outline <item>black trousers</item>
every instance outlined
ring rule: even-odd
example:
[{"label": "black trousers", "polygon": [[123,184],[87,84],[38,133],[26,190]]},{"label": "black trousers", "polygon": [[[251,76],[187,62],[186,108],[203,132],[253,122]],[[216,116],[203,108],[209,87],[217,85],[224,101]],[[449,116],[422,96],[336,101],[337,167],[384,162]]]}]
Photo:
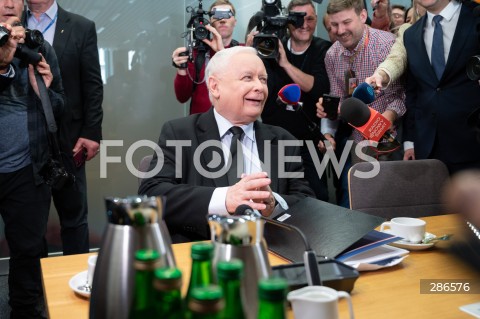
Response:
[{"label": "black trousers", "polygon": [[86,177],[85,164],[79,168],[76,168],[74,172],[76,179],[74,184],[59,190],[52,190],[54,204],[58,214],[61,228],[61,236],[64,255],[69,255],[89,252],[88,208],[87,203]]},{"label": "black trousers", "polygon": [[40,263],[40,258],[48,256],[44,238],[46,231],[51,198],[50,188],[44,184],[35,187],[32,165],[28,166],[12,173],[0,173],[0,210],[5,226],[5,235],[10,251],[9,276],[8,280],[9,288],[9,303],[12,309],[11,318],[41,318],[43,311],[43,296]]}]

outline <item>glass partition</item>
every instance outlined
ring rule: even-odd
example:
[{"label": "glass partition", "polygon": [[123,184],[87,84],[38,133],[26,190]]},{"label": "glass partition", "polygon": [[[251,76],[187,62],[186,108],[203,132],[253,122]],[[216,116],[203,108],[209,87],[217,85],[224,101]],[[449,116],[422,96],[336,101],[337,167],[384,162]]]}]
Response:
[{"label": "glass partition", "polygon": [[[176,71],[171,64],[171,56],[174,49],[184,44],[183,34],[190,16],[186,11],[187,6],[198,7],[198,1],[134,0],[57,0],[58,4],[66,10],[77,13],[95,21],[98,35],[98,43],[104,88],[103,150],[95,159],[87,163],[90,239],[92,248],[99,246],[106,220],[103,197],[108,196],[126,196],[136,194],[138,187],[138,179],[127,166],[137,166],[142,157],[153,153],[151,146],[158,138],[162,124],[169,120],[188,114],[188,104],[181,104],[176,100],[173,90],[173,79]],[[232,0],[237,12],[237,23],[233,37],[242,43],[250,17],[261,8],[262,0]],[[47,238],[50,252],[61,251],[60,228],[57,215],[52,204]],[[317,36],[328,38],[321,21],[327,4],[323,3],[317,6],[318,18]],[[8,257],[8,249],[4,237],[3,227],[0,227],[0,257]],[[208,8],[213,1],[203,1],[204,10]],[[288,1],[282,1],[286,7]]]}]

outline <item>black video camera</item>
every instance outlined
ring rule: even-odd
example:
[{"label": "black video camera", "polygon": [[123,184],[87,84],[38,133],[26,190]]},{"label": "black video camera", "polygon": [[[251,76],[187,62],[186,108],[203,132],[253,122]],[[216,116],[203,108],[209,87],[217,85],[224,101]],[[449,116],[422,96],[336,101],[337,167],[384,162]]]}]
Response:
[{"label": "black video camera", "polygon": [[[16,51],[14,56],[20,59],[24,64],[29,65],[27,64],[37,65],[41,60],[41,56],[39,55],[39,51],[44,42],[44,38],[42,33],[37,30],[25,29],[25,43],[17,45]],[[0,26],[0,46],[2,46],[7,42],[10,35],[9,31],[3,26]]]},{"label": "black video camera", "polygon": [[[305,12],[290,12],[286,15],[282,14],[283,9],[282,7],[281,0],[263,0],[262,7],[262,11],[257,13],[250,19],[249,26],[254,23],[259,33],[253,37],[253,47],[257,49],[258,55],[262,58],[277,58],[279,53],[278,48],[278,41],[284,39],[287,34],[287,25],[290,24],[297,28],[303,26],[304,20]],[[259,19],[260,17],[262,21],[255,22],[255,19]]]},{"label": "black video camera", "polygon": [[[187,52],[180,54],[183,55],[188,55],[190,63],[194,61],[193,53],[193,49],[197,49],[206,51],[207,47],[202,40],[211,38],[211,33],[204,27],[209,24],[209,19],[205,16],[212,17],[217,20],[228,19],[233,16],[232,10],[212,10],[212,12],[204,11],[203,9],[202,0],[199,0],[199,5],[197,9],[190,6],[186,8],[186,12],[191,14],[190,20],[187,24],[187,31],[184,36],[187,38]],[[182,64],[180,68],[186,68],[187,64]]]}]

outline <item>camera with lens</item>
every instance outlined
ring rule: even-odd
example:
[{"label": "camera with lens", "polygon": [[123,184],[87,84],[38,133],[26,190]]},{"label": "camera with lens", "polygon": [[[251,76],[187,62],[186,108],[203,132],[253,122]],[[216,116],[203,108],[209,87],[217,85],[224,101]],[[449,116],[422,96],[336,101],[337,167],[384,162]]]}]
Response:
[{"label": "camera with lens", "polygon": [[287,25],[292,25],[296,28],[303,26],[304,20],[305,12],[289,12],[288,15],[283,14],[284,7],[282,7],[281,0],[263,0],[262,5],[262,10],[254,15],[250,20],[249,25],[249,29],[255,27],[260,32],[253,38],[253,47],[257,49],[258,55],[262,58],[277,58],[279,54],[278,47],[278,41],[284,39],[287,34]]},{"label": "camera with lens", "polygon": [[[196,9],[190,6],[186,8],[186,12],[191,14],[187,27],[188,31],[184,35],[187,39],[187,52],[180,54],[183,55],[188,55],[190,62],[193,62],[194,58],[193,53],[193,49],[207,51],[207,46],[202,40],[211,38],[211,34],[205,26],[209,24],[209,16],[217,20],[228,19],[234,15],[231,10],[218,9],[214,8],[211,12],[203,10],[202,0],[199,0],[199,5]],[[187,67],[186,63],[180,66],[182,69]]]},{"label": "camera with lens", "polygon": [[477,56],[473,56],[468,60],[467,65],[467,75],[469,79],[473,81],[480,80],[480,55],[475,55]]},{"label": "camera with lens", "polygon": [[[44,38],[42,33],[38,30],[25,29],[25,43],[17,45],[16,51],[14,56],[18,58],[25,64],[30,64],[34,65],[38,64],[41,60],[41,56],[39,55],[39,51],[44,42]],[[6,44],[10,35],[10,33],[4,26],[0,26],[0,47]]]},{"label": "camera with lens", "polygon": [[61,189],[66,186],[72,185],[75,181],[75,176],[67,171],[64,166],[63,163],[53,158],[50,158],[47,163],[40,172],[40,174],[44,179],[45,183],[54,189],[57,190]]},{"label": "camera with lens", "polygon": [[41,57],[39,53],[42,46],[44,42],[44,38],[42,33],[38,30],[25,29],[25,43],[17,45],[16,51],[14,56],[20,59],[23,63],[28,64],[37,65],[41,61]]}]

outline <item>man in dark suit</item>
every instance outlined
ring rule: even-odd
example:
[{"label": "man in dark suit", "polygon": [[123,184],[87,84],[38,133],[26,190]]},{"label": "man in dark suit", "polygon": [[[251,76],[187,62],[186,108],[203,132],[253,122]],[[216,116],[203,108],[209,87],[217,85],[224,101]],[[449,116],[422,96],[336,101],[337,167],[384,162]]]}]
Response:
[{"label": "man in dark suit", "polygon": [[[46,40],[51,43],[57,56],[61,72],[62,80],[66,95],[68,112],[60,119],[59,137],[62,150],[70,159],[78,152],[77,158],[84,156],[87,161],[95,157],[99,149],[99,143],[102,137],[101,126],[103,114],[102,108],[103,92],[103,85],[99,63],[96,29],[93,22],[81,16],[65,11],[53,0],[27,0],[27,6],[26,24],[28,28],[41,30]],[[85,165],[82,164],[73,168],[77,180],[73,186],[52,192],[55,206],[59,215],[63,248],[64,255],[89,252],[89,236],[87,214],[87,195]]]},{"label": "man in dark suit", "polygon": [[472,11],[476,4],[470,1],[460,3],[454,0],[419,0],[419,4],[427,9],[427,14],[405,31],[404,40],[408,58],[408,71],[406,99],[407,115],[405,126],[405,140],[414,142],[413,147],[406,145],[404,160],[434,158],[444,162],[452,173],[468,168],[480,168],[480,147],[475,138],[475,133],[468,128],[467,123],[468,114],[480,106],[480,89],[476,81],[470,81],[466,74],[467,61],[471,56],[480,54],[480,46],[476,29],[480,18],[475,18]]},{"label": "man in dark suit", "polygon": [[[173,242],[178,242],[205,239],[209,239],[209,232],[206,213],[225,214],[233,213],[239,205],[246,204],[259,211],[265,216],[269,216],[276,211],[283,209],[305,197],[314,195],[303,176],[303,171],[298,140],[282,128],[261,123],[257,119],[260,115],[268,95],[267,78],[265,67],[253,48],[239,46],[220,51],[211,59],[206,70],[207,85],[213,106],[208,112],[166,122],[163,126],[156,151],[149,171],[160,170],[155,176],[144,179],[140,186],[139,193],[151,196],[164,195],[167,199],[165,217]],[[243,149],[243,161],[239,161],[238,165],[243,166],[239,180],[225,173],[234,157],[227,151],[236,137],[229,131],[234,127],[243,129],[239,142]]]}]

